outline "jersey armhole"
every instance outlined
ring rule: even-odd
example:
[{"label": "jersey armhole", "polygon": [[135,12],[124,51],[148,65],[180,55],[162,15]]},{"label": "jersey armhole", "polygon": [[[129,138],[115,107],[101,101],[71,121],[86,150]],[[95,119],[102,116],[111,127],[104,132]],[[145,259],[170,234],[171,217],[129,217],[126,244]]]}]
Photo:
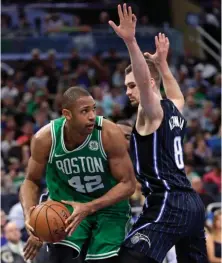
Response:
[{"label": "jersey armhole", "polygon": [[[107,160],[107,156],[104,149],[102,141],[102,130],[103,129],[99,130],[99,138],[100,150],[102,155],[105,160]],[[99,117],[98,126],[102,127],[103,117],[104,116],[101,116]]]},{"label": "jersey armhole", "polygon": [[51,124],[50,127],[51,131],[51,135],[52,143],[49,157],[48,162],[48,163],[52,163],[53,156],[55,151],[56,140],[55,131],[54,125],[54,121],[51,121],[50,124]]}]

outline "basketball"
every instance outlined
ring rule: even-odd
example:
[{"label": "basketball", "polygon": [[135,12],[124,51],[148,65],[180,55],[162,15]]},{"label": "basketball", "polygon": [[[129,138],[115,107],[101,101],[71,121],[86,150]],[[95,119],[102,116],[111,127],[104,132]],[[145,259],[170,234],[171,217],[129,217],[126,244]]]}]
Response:
[{"label": "basketball", "polygon": [[62,240],[66,237],[67,233],[65,231],[66,226],[65,221],[70,215],[70,213],[68,210],[62,203],[50,200],[42,203],[35,208],[32,212],[30,216],[30,225],[33,227],[34,231],[34,235],[38,237],[43,241],[52,243],[61,241]]}]

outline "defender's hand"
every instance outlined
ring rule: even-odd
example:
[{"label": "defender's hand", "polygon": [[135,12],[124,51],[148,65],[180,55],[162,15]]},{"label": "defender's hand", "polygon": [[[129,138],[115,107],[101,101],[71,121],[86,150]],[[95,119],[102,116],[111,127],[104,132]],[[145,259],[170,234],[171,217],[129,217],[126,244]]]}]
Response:
[{"label": "defender's hand", "polygon": [[24,252],[24,259],[27,260],[33,260],[37,254],[40,248],[42,247],[43,243],[42,241],[38,240],[36,240],[36,239],[32,234],[27,241],[27,242],[23,250]]},{"label": "defender's hand", "polygon": [[122,8],[121,5],[118,5],[118,12],[120,23],[118,27],[113,21],[109,21],[109,25],[112,27],[119,37],[123,39],[126,42],[133,40],[135,36],[136,18],[137,17],[133,14],[132,13],[132,9],[130,5],[127,9],[127,7],[125,3],[122,10]]},{"label": "defender's hand", "polygon": [[155,40],[156,50],[155,54],[151,54],[147,52],[144,53],[144,56],[150,59],[158,66],[162,65],[161,64],[161,63],[165,63],[167,61],[167,57],[169,49],[170,43],[169,44],[169,40],[166,36],[165,38],[165,34],[159,33],[159,35],[157,36],[155,36]]},{"label": "defender's hand", "polygon": [[60,201],[65,204],[67,204],[73,207],[74,210],[70,217],[64,222],[68,225],[65,231],[69,233],[68,234],[70,237],[71,235],[82,221],[82,220],[90,214],[91,214],[91,210],[90,206],[86,203],[81,203],[70,201],[62,201],[64,200]]}]

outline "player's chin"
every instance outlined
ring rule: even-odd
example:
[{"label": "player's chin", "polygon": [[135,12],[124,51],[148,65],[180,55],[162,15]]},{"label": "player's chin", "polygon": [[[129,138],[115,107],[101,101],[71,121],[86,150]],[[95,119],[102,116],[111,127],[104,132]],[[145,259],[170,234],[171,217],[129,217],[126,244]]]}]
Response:
[{"label": "player's chin", "polygon": [[139,103],[137,101],[133,100],[132,102],[131,100],[131,106],[134,107],[138,107]]},{"label": "player's chin", "polygon": [[94,126],[89,126],[85,128],[83,132],[85,135],[88,135],[92,133],[94,128]]}]

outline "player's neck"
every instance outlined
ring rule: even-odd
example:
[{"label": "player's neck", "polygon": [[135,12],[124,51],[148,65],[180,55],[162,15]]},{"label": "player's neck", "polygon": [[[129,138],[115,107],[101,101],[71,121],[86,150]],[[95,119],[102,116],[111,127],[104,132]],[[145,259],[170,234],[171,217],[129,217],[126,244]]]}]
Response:
[{"label": "player's neck", "polygon": [[79,146],[80,145],[84,142],[88,135],[82,135],[77,132],[75,132],[75,128],[74,130],[67,122],[64,127],[64,140],[65,144],[68,149],[68,150],[72,150]]}]

